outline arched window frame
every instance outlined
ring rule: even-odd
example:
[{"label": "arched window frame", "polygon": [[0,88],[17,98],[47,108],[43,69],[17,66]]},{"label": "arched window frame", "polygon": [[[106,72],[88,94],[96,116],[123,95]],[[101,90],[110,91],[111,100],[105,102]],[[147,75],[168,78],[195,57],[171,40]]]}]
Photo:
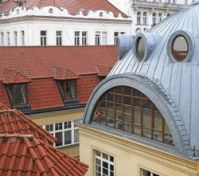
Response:
[{"label": "arched window frame", "polygon": [[96,105],[95,109],[93,113],[93,118],[92,122],[101,124],[112,128],[121,130],[130,133],[159,142],[171,145],[174,145],[172,137],[168,127],[163,117],[159,111],[149,98],[147,97],[139,91],[135,89],[129,87],[123,86],[120,86],[113,88],[108,91],[104,94],[102,96],[98,101]]}]

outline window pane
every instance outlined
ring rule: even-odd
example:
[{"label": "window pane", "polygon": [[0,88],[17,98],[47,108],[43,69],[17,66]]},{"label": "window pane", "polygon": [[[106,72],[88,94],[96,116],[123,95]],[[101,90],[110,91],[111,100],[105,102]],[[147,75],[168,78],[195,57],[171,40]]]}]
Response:
[{"label": "window pane", "polygon": [[72,142],[71,135],[71,131],[66,131],[64,132],[65,138],[65,144],[71,144]]},{"label": "window pane", "polygon": [[62,146],[63,145],[62,136],[62,132],[59,132],[55,133],[55,136],[57,140],[56,142],[56,146]]},{"label": "window pane", "polygon": [[79,129],[75,129],[74,132],[74,143],[78,143],[79,141]]}]

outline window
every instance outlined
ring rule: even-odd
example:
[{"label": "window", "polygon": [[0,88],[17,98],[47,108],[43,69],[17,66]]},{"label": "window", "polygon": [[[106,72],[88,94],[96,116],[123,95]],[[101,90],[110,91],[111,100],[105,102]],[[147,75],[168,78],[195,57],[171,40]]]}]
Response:
[{"label": "window", "polygon": [[27,84],[9,84],[11,85],[7,85],[6,87],[8,94],[9,98],[13,108],[18,108],[22,107],[20,108],[26,107],[28,106],[27,89]]},{"label": "window", "polygon": [[1,46],[4,46],[4,34],[5,33],[1,32]]},{"label": "window", "polygon": [[87,32],[86,31],[82,31],[82,44],[83,46],[87,45]]},{"label": "window", "polygon": [[76,82],[75,80],[61,80],[59,81],[58,82],[58,86],[60,90],[62,97],[65,103],[66,103],[72,100],[76,100],[77,99],[77,95]]},{"label": "window", "polygon": [[47,31],[40,31],[40,42],[41,46],[46,46],[47,44]]},{"label": "window", "polygon": [[10,32],[7,32],[7,46],[10,46]]},{"label": "window", "polygon": [[187,41],[185,37],[181,35],[177,36],[176,37],[173,41],[172,46],[172,54],[174,58],[178,61],[182,61],[183,60],[187,57],[188,53],[188,45]]},{"label": "window", "polygon": [[114,44],[117,45],[119,41],[119,32],[114,32]]},{"label": "window", "polygon": [[156,13],[153,13],[152,16],[152,26],[156,25]]},{"label": "window", "polygon": [[79,46],[80,44],[80,32],[79,31],[75,31],[75,39],[74,37],[75,42],[74,40],[75,46]]},{"label": "window", "polygon": [[100,31],[96,31],[95,34],[95,45],[101,45],[101,41],[100,40],[101,36],[101,32]]},{"label": "window", "polygon": [[102,45],[107,45],[107,32],[102,32]]},{"label": "window", "polygon": [[147,25],[147,13],[145,11],[143,14],[143,25]]},{"label": "window", "polygon": [[137,12],[137,25],[141,25],[141,12]]},{"label": "window", "polygon": [[95,176],[114,176],[114,157],[96,150],[94,151],[95,159]]},{"label": "window", "polygon": [[17,37],[17,31],[14,31],[14,45],[17,46],[18,42],[18,37],[17,39],[18,35]]},{"label": "window", "polygon": [[111,89],[108,91],[99,99],[93,112],[93,117],[92,122],[96,123],[112,128],[117,129],[128,132],[130,134],[134,134],[146,138],[170,145],[174,146],[172,136],[166,123],[162,115],[156,107],[150,100],[150,99],[143,94],[139,91],[135,89],[128,87],[124,86],[120,86]]},{"label": "window", "polygon": [[141,176],[160,176],[160,175],[153,173],[144,169],[141,169]]},{"label": "window", "polygon": [[21,31],[21,45],[24,46],[25,44],[25,35],[24,31]]},{"label": "window", "polygon": [[144,37],[138,37],[137,41],[136,39],[135,50],[135,54],[137,59],[140,60],[140,61],[144,59],[145,53],[145,48],[146,48],[144,39],[142,38]]},{"label": "window", "polygon": [[77,126],[75,125],[73,121],[65,121],[67,122],[62,122],[51,124],[44,125],[44,129],[45,129],[57,139],[56,143],[53,145],[56,147],[61,147],[70,145],[79,143],[79,130]]},{"label": "window", "polygon": [[62,31],[56,31],[56,45],[58,46],[62,46]]}]

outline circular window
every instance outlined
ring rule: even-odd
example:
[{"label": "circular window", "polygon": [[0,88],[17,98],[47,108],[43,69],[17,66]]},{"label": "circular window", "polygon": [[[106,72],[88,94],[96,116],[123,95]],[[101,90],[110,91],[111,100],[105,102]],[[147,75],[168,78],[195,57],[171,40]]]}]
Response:
[{"label": "circular window", "polygon": [[136,48],[135,52],[137,59],[141,60],[140,61],[144,59],[145,53],[145,47],[146,49],[144,38],[142,37],[138,37],[136,41],[136,43],[135,50]]},{"label": "circular window", "polygon": [[190,35],[183,31],[177,31],[170,37],[167,48],[169,57],[174,61],[180,62],[185,61],[187,61],[191,59],[193,54],[193,43],[191,38]]},{"label": "circular window", "polygon": [[181,35],[179,35],[175,37],[172,44],[172,54],[175,59],[175,60],[179,61],[183,61],[188,55],[188,43],[185,37]]}]

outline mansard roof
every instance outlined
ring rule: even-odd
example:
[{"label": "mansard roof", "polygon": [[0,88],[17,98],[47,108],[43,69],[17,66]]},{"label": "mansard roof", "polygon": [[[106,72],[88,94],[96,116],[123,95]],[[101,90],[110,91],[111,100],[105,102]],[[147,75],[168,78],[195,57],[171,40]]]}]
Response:
[{"label": "mansard roof", "polygon": [[[5,70],[11,70],[11,73],[20,73],[20,75],[24,75],[22,83],[23,82],[30,79],[30,82],[27,82],[28,98],[30,106],[30,110],[34,111],[38,110],[42,110],[60,108],[64,108],[64,104],[58,87],[55,80],[72,79],[76,79],[78,92],[78,98],[80,102],[79,106],[85,105],[91,93],[94,88],[99,82],[98,76],[99,72],[98,65],[104,65],[104,67],[108,67],[112,68],[116,61],[117,55],[117,46],[73,46],[53,47],[55,46],[38,47],[34,47],[0,47],[1,58],[0,61],[0,94],[1,102],[10,107],[11,107],[6,90],[6,84],[15,83],[20,83],[18,81],[11,79],[5,81]],[[12,79],[12,75],[8,77]],[[103,72],[103,75],[108,73]]]},{"label": "mansard roof", "polygon": [[[123,58],[118,61],[108,76],[95,90],[91,97],[87,107],[87,112],[85,116],[85,122],[89,122],[90,109],[99,96],[112,87],[122,85],[131,86],[139,90],[151,99],[163,115],[170,128],[172,135],[176,142],[176,147],[178,151],[189,156],[198,156],[199,144],[198,128],[199,124],[199,112],[198,108],[199,100],[199,40],[199,17],[198,13],[199,9],[199,5],[196,4],[190,8],[174,14],[152,28],[150,32],[137,34],[134,38],[134,44],[133,48],[129,50]],[[176,59],[172,55],[174,42],[177,37],[184,37],[188,45],[186,52],[188,53],[185,59],[181,61]],[[145,45],[145,51],[146,55],[142,59],[138,59],[135,53],[137,50],[135,49],[136,45],[136,40],[141,38],[143,38]],[[181,42],[179,46],[183,45]],[[184,54],[182,51],[181,56]]]}]

